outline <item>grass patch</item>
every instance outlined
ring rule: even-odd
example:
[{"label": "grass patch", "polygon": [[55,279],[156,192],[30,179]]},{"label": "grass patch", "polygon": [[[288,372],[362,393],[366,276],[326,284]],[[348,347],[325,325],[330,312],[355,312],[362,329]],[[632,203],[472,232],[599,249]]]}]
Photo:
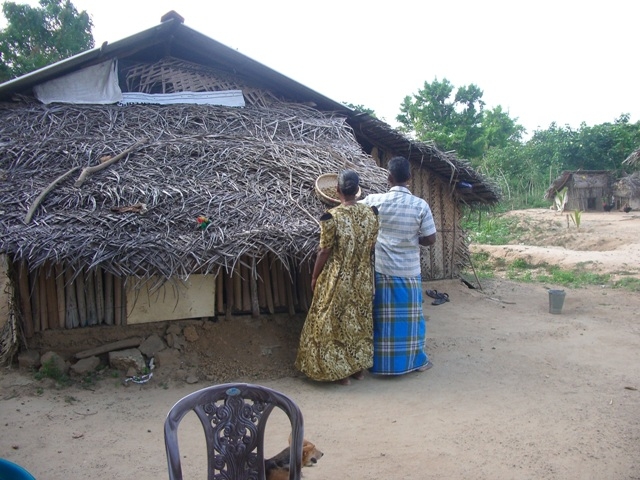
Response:
[{"label": "grass patch", "polygon": [[[504,272],[504,276],[510,280],[526,283],[541,283],[552,284],[572,288],[579,288],[592,285],[600,285],[612,288],[623,288],[635,292],[640,291],[640,279],[634,278],[625,278],[613,281],[611,274],[602,274],[591,272],[579,267],[571,270],[565,270],[553,265],[545,263],[537,264],[532,264],[523,259],[517,259],[507,265],[503,258],[492,259],[487,252],[479,252],[472,255],[472,261],[479,278],[494,278],[497,272]],[[465,275],[472,275],[471,271],[465,271]]]},{"label": "grass patch", "polygon": [[570,270],[563,270],[557,267],[551,267],[547,266],[547,275],[543,274],[539,275],[538,280],[542,282],[550,282],[564,286],[578,288],[590,285],[613,285],[611,281],[611,275],[607,274],[599,274],[578,269]]},{"label": "grass patch", "polygon": [[463,227],[467,232],[469,239],[472,243],[490,245],[505,245],[516,239],[524,231],[519,225],[519,219],[516,217],[508,217],[503,215],[491,213],[486,213],[485,218],[479,217],[475,219],[467,217],[463,222]]},{"label": "grass patch", "polygon": [[522,259],[515,259],[510,266],[510,268],[518,270],[521,270],[534,268],[535,267],[526,261],[527,260]]},{"label": "grass patch", "polygon": [[68,386],[71,384],[71,380],[69,376],[64,373],[56,366],[55,361],[52,359],[42,364],[42,365],[36,373],[35,371],[34,378],[37,380],[41,380],[46,378],[54,380],[58,386]]},{"label": "grass patch", "polygon": [[[475,270],[476,275],[480,278],[493,278],[495,275],[495,266],[491,259],[489,253],[485,252],[477,252],[471,254],[471,260]],[[473,275],[473,272],[467,272],[468,275]]]},{"label": "grass patch", "polygon": [[624,278],[614,281],[613,284],[614,288],[620,288],[628,290],[632,292],[640,292],[640,279],[629,277],[631,278]]}]

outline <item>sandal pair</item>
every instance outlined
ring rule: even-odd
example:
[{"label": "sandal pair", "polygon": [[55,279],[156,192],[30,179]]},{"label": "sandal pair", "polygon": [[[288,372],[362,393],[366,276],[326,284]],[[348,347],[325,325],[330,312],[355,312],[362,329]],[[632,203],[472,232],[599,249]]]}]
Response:
[{"label": "sandal pair", "polygon": [[441,293],[436,290],[432,290],[428,289],[425,292],[428,297],[434,298],[434,301],[430,303],[433,305],[440,305],[449,301],[449,297],[447,293]]},{"label": "sandal pair", "polygon": [[447,293],[438,294],[441,296],[438,298],[437,298],[432,302],[430,303],[433,305],[440,305],[445,303],[449,301],[449,297]]}]

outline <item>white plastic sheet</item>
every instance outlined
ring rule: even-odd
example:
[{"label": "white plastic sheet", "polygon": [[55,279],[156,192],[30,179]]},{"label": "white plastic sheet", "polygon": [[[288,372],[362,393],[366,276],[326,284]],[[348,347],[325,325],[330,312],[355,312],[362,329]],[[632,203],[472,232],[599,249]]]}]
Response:
[{"label": "white plastic sheet", "polygon": [[74,72],[34,87],[34,93],[41,102],[47,104],[56,102],[78,104],[113,104],[122,101],[122,93],[118,83],[117,66],[117,60],[109,60],[109,61]]}]

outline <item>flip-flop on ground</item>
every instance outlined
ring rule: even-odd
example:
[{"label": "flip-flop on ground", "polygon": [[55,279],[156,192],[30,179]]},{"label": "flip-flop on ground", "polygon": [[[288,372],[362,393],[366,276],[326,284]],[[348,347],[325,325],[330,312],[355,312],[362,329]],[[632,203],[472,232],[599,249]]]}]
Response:
[{"label": "flip-flop on ground", "polygon": [[447,293],[439,293],[437,298],[435,298],[433,302],[430,303],[433,305],[440,305],[449,301],[449,297]]},{"label": "flip-flop on ground", "polygon": [[449,301],[449,297],[447,293],[441,293],[436,290],[432,290],[428,289],[425,292],[428,297],[434,298],[434,301],[430,304],[435,305],[439,305],[445,303]]}]

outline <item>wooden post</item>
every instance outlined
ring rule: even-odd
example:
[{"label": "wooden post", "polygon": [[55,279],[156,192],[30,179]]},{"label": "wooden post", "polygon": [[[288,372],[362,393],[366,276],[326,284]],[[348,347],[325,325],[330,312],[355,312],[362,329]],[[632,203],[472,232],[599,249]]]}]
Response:
[{"label": "wooden post", "polygon": [[76,291],[76,287],[72,279],[72,273],[68,267],[65,271],[65,289],[66,297],[65,301],[66,309],[66,319],[65,324],[66,328],[77,328],[80,324],[77,304]]},{"label": "wooden post", "polygon": [[286,298],[288,310],[290,316],[295,316],[295,303],[293,295],[293,289],[292,278],[287,273],[286,269],[283,268],[283,274],[282,276],[286,291]]},{"label": "wooden post", "polygon": [[227,320],[231,320],[232,314],[232,308],[234,300],[234,295],[233,280],[232,278],[233,272],[229,272],[225,271],[224,275],[224,279],[226,294],[226,306],[225,317]]},{"label": "wooden post", "polygon": [[238,311],[242,311],[242,286],[240,272],[240,265],[236,265],[233,271],[233,284],[234,306],[234,310]]},{"label": "wooden post", "polygon": [[45,269],[46,268],[42,267],[37,270],[37,297],[39,306],[40,328],[43,331],[48,329],[48,322],[47,315],[48,311],[47,302],[47,288],[45,274]]},{"label": "wooden post", "polygon": [[260,311],[258,297],[258,293],[257,278],[258,278],[256,266],[256,259],[252,255],[251,260],[251,266],[250,273],[247,280],[250,282],[250,293],[251,307],[252,317],[256,318],[260,316]]},{"label": "wooden post", "polygon": [[45,279],[46,283],[47,311],[47,318],[48,328],[53,329],[57,328],[59,325],[58,310],[55,271],[53,265],[49,264],[45,271],[46,271],[46,275]]},{"label": "wooden post", "polygon": [[101,268],[97,268],[95,271],[94,278],[95,298],[97,313],[97,323],[100,324],[104,323],[105,319],[104,289],[103,280],[103,272]]},{"label": "wooden post", "polygon": [[38,279],[37,271],[29,271],[29,297],[31,304],[31,308],[33,316],[33,321],[34,331],[37,332],[41,331],[41,324],[40,305],[38,291],[38,285],[39,281]]},{"label": "wooden post", "polygon": [[298,311],[296,310],[299,309],[300,301],[298,286],[299,276],[295,265],[293,261],[290,261],[290,268],[289,273],[291,289],[292,297],[292,302],[294,306],[294,311]]},{"label": "wooden post", "polygon": [[275,310],[274,307],[273,292],[271,278],[271,272],[269,266],[269,261],[266,255],[261,263],[262,265],[262,278],[263,278],[265,294],[266,298],[267,308],[270,314],[274,314]]},{"label": "wooden post", "polygon": [[76,288],[77,302],[79,317],[80,326],[83,327],[87,325],[87,311],[85,293],[85,279],[84,272],[82,269],[79,274],[76,276],[75,283]]},{"label": "wooden post", "polygon": [[114,303],[114,325],[123,325],[123,312],[122,308],[123,304],[123,295],[122,280],[119,276],[114,276],[113,279]]},{"label": "wooden post", "polygon": [[286,273],[283,264],[280,260],[276,260],[275,263],[277,275],[278,294],[280,301],[280,307],[286,307],[288,302],[287,295],[286,286],[286,282],[288,282],[288,278],[286,278]]},{"label": "wooden post", "polygon": [[30,299],[29,278],[27,262],[24,260],[19,261],[18,274],[18,283],[19,295],[21,307],[24,331],[26,338],[32,338],[34,331],[34,323]]},{"label": "wooden post", "polygon": [[282,306],[282,303],[280,299],[280,290],[281,282],[280,280],[281,276],[279,266],[279,262],[274,255],[270,262],[271,266],[270,270],[271,274],[271,278],[273,294],[274,307],[278,308]]},{"label": "wooden post", "polygon": [[87,313],[87,325],[96,325],[98,322],[98,316],[95,293],[95,275],[93,271],[86,270],[86,289],[85,293]]},{"label": "wooden post", "polygon": [[251,288],[250,284],[251,280],[251,276],[250,269],[246,266],[243,263],[240,268],[241,275],[242,295],[242,312],[248,312],[252,310]]},{"label": "wooden post", "polygon": [[256,280],[258,288],[258,303],[260,309],[266,308],[266,303],[265,286],[263,272],[263,262],[262,260],[257,263],[256,270],[256,276]]},{"label": "wooden post", "polygon": [[112,274],[108,272],[105,272],[104,277],[104,301],[105,305],[104,320],[105,324],[110,325],[114,324],[115,313],[114,290],[114,278]]},{"label": "wooden post", "polygon": [[58,322],[57,324],[58,328],[65,328],[66,321],[65,319],[66,315],[65,300],[65,288],[64,286],[65,282],[63,269],[61,264],[58,263],[54,265],[55,271],[55,280],[57,303],[57,316]]}]

